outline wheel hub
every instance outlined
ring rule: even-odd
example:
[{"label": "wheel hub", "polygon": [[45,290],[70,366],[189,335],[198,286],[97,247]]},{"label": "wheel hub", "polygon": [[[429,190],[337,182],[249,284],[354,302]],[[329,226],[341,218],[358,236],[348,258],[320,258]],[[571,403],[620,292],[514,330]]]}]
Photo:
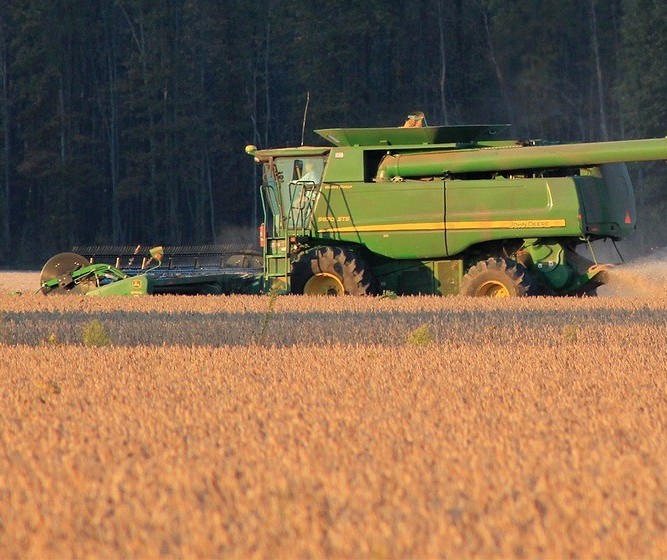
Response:
[{"label": "wheel hub", "polygon": [[508,298],[510,297],[510,293],[507,287],[503,283],[493,280],[491,280],[483,283],[478,287],[476,295],[483,297]]},{"label": "wheel hub", "polygon": [[307,281],[304,287],[304,295],[332,295],[336,296],[340,295],[344,295],[345,291],[344,287],[340,279],[335,275],[328,273],[318,273]]}]

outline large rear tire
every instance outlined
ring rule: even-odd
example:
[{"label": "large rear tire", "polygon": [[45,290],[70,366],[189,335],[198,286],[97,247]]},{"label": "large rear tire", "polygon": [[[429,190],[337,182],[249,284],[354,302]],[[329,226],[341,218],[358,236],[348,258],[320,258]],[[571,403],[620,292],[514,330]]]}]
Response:
[{"label": "large rear tire", "polygon": [[377,283],[371,271],[361,257],[348,248],[338,247],[320,247],[301,254],[292,266],[291,277],[291,292],[295,294],[316,295],[371,295],[377,293]]},{"label": "large rear tire", "polygon": [[530,295],[532,286],[529,276],[525,268],[514,261],[503,259],[489,258],[473,265],[463,277],[460,288],[460,294],[473,297],[495,297],[499,298],[522,297]]}]

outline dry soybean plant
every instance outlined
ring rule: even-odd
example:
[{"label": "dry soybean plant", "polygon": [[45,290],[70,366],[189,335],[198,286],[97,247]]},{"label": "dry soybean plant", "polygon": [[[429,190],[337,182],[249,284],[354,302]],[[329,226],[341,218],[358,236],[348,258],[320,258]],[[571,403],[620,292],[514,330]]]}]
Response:
[{"label": "dry soybean plant", "polygon": [[99,300],[0,296],[2,373],[0,383],[0,550],[5,557],[455,557],[459,558],[667,557],[667,376],[664,372],[664,349],[667,342],[667,302],[611,299],[498,301],[438,298],[171,297]]}]

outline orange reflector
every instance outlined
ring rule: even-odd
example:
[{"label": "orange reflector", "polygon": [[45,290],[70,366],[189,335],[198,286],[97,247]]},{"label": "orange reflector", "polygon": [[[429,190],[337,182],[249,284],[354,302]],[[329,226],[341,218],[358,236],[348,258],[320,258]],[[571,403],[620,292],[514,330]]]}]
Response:
[{"label": "orange reflector", "polygon": [[262,223],[259,227],[259,238],[260,248],[264,248],[266,244],[266,227],[264,223]]},{"label": "orange reflector", "polygon": [[624,221],[625,224],[632,224],[632,219],[629,210],[626,210],[626,213]]}]

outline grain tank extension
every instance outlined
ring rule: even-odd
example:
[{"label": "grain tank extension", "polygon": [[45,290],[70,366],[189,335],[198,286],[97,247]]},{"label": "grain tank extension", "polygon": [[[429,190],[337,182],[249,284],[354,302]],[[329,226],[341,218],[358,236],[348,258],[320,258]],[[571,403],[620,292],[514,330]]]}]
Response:
[{"label": "grain tank extension", "polygon": [[508,125],[475,125],[471,126],[328,129],[316,131],[333,146],[258,150],[252,145],[245,150],[263,165],[262,197],[266,218],[264,241],[264,277],[268,286],[277,280],[293,293],[320,294],[373,294],[388,291],[398,294],[462,294],[475,296],[576,295],[593,293],[607,278],[607,269],[597,262],[590,243],[598,239],[622,240],[635,229],[636,215],[633,189],[624,162],[667,159],[666,138],[594,143],[562,144],[540,141],[502,140]]}]

